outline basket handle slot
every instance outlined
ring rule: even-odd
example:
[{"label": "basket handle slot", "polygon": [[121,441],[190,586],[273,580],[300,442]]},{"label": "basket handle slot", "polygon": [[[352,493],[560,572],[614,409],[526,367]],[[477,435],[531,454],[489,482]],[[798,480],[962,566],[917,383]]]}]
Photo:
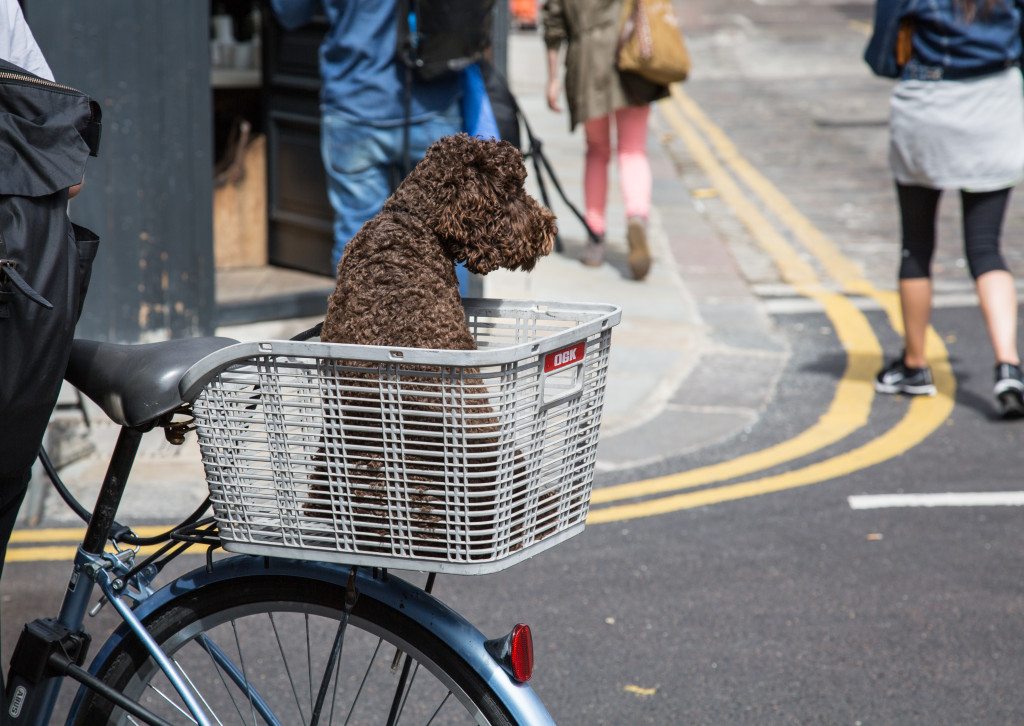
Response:
[{"label": "basket handle slot", "polygon": [[[541,399],[540,412],[544,412],[551,408],[577,397],[582,393],[584,382],[584,363],[586,352],[586,341],[579,341],[566,347],[544,355],[542,362],[542,371],[540,387],[540,395]],[[557,391],[549,400],[547,396],[549,378],[556,377],[560,383],[572,375],[572,381],[567,390],[554,389]]]}]

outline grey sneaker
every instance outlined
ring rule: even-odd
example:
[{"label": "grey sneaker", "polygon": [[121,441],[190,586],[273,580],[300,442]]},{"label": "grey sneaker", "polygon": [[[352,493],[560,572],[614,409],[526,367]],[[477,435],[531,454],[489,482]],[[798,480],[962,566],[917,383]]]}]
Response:
[{"label": "grey sneaker", "polygon": [[875,380],[875,388],[878,392],[888,394],[904,393],[910,395],[936,395],[936,390],[929,368],[912,368],[905,365],[903,355],[890,362],[877,376]]},{"label": "grey sneaker", "polygon": [[599,242],[590,242],[587,246],[580,260],[584,265],[592,267],[599,267],[605,262],[606,247],[602,238]]},{"label": "grey sneaker", "polygon": [[1024,417],[1024,376],[1019,365],[1007,363],[1000,363],[995,366],[995,382],[993,393],[997,400],[997,405],[1002,418],[1019,418]]}]

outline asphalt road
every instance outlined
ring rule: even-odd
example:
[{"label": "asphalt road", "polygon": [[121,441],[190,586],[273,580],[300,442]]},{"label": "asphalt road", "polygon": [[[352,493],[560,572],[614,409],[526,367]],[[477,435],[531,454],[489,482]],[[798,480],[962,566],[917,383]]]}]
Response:
[{"label": "asphalt road", "polygon": [[[901,457],[846,477],[803,488],[642,519],[591,526],[578,538],[504,573],[470,578],[441,577],[435,592],[490,635],[497,635],[524,621],[534,628],[537,666],[535,686],[560,724],[793,723],[1011,723],[1024,719],[1024,696],[1020,689],[1024,612],[1019,575],[1024,564],[1024,530],[1017,507],[851,510],[848,495],[904,492],[1003,491],[1019,489],[1019,425],[994,421],[988,407],[987,359],[975,309],[942,309],[935,320],[941,333],[958,337],[953,349],[957,368],[977,372],[960,376],[956,411],[936,435]],[[820,410],[820,402],[805,395],[809,389],[826,395],[842,371],[842,358],[822,316],[804,314],[775,317],[794,349],[774,403],[748,437],[688,459],[692,466],[723,459],[772,442],[796,420],[811,420]],[[21,621],[55,611],[68,568],[56,563],[13,563],[5,574],[4,645],[8,651]],[[907,401],[880,399],[865,436],[902,415]]]},{"label": "asphalt road", "polygon": [[[703,208],[758,292],[791,353],[772,400],[751,428],[719,445],[681,456],[670,453],[654,467],[601,477],[600,486],[612,486],[704,467],[784,443],[815,424],[845,381],[868,397],[866,423],[833,443],[751,474],[697,486],[713,494],[704,506],[682,504],[648,517],[614,516],[548,553],[495,576],[439,578],[437,594],[489,634],[497,635],[524,621],[534,628],[537,667],[534,685],[560,724],[807,723],[888,724],[1021,723],[1024,719],[1024,598],[1019,578],[1024,564],[1024,512],[1013,506],[852,509],[850,495],[1018,491],[1022,423],[997,420],[990,396],[992,359],[958,248],[955,205],[946,204],[936,271],[939,302],[933,323],[955,373],[955,407],[930,421],[903,398],[870,397],[864,372],[851,374],[835,320],[780,274],[723,197],[701,194]],[[887,85],[869,77],[859,60],[869,3],[691,0],[683,9],[697,68],[685,91],[765,177],[881,291],[893,289],[895,209],[884,156]],[[66,565],[14,562],[5,571],[3,645],[8,653],[21,621],[54,611],[66,579]],[[814,465],[841,473],[746,496],[714,497],[731,484],[785,478]],[[692,190],[715,187],[670,125],[664,124],[665,144]],[[882,351],[897,352],[900,344],[889,320],[868,295],[851,295]],[[1024,211],[1015,203],[1008,219],[1005,245],[1011,263],[1021,260]],[[934,427],[905,451],[900,434]],[[646,495],[616,503],[660,502],[662,495]],[[799,236],[783,219],[779,228],[796,243]],[[825,281],[827,260],[811,262]],[[880,439],[887,456],[871,458]]]}]

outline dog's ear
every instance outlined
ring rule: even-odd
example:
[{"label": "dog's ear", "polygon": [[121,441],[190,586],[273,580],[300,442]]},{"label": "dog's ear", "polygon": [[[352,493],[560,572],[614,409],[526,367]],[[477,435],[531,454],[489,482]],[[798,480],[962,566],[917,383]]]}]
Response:
[{"label": "dog's ear", "polygon": [[533,269],[538,259],[551,253],[557,231],[554,215],[521,189],[504,207],[500,216],[496,216],[488,237],[466,246],[464,258],[468,269],[479,274],[485,274],[499,267],[511,270],[521,269],[528,271]]},{"label": "dog's ear", "polygon": [[451,175],[437,192],[437,215],[435,229],[443,241],[449,256],[458,261],[465,261],[469,270],[484,275],[498,267],[532,269],[538,257],[550,253],[556,231],[553,215],[525,192],[526,170],[521,153],[509,142],[474,139],[463,133],[437,141],[429,150],[423,162],[441,165]]},{"label": "dog's ear", "polygon": [[438,198],[438,216],[435,226],[437,232],[458,247],[470,244],[480,235],[481,227],[497,210],[497,203],[516,187],[516,171],[521,170],[520,187],[526,176],[519,150],[506,142],[476,139],[462,133],[438,140],[428,150],[423,162],[431,167],[440,166],[446,170],[446,177]]}]

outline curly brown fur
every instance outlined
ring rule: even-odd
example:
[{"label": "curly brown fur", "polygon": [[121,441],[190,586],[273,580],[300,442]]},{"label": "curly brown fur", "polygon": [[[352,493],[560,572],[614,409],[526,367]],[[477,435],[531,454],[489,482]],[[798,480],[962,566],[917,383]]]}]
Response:
[{"label": "curly brown fur", "polygon": [[375,217],[368,221],[348,244],[338,270],[338,284],[330,299],[321,340],[348,343],[448,349],[472,349],[476,346],[465,322],[453,263],[464,261],[469,270],[482,275],[499,268],[532,270],[537,259],[551,252],[556,230],[554,216],[524,191],[526,172],[520,151],[505,141],[484,141],[461,134],[436,141]]},{"label": "curly brown fur", "polygon": [[[459,294],[454,264],[463,260],[470,271],[483,275],[498,268],[531,270],[539,258],[551,252],[556,232],[554,216],[525,192],[526,171],[520,152],[508,142],[480,140],[461,134],[436,141],[375,217],[367,222],[348,244],[339,267],[337,287],[330,298],[321,338],[325,342],[456,350],[476,349]],[[404,430],[410,441],[416,441],[416,428],[436,425],[436,414],[444,412],[436,397],[414,395],[417,390],[436,391],[437,366],[412,368],[425,376],[405,379],[406,401],[414,409],[405,417]],[[462,370],[464,397],[474,402],[476,440],[470,444],[478,452],[494,451],[495,438],[480,438],[481,434],[495,434],[497,420],[487,402],[486,388],[475,369]],[[383,460],[378,456],[368,455],[345,471],[348,478],[357,480],[366,494],[357,504],[367,506],[355,514],[378,520],[384,504],[372,501],[383,485]],[[340,414],[342,428],[381,425],[376,391],[364,393],[349,391],[338,401],[349,413]],[[411,478],[421,492],[435,491],[444,479],[444,451],[410,462],[417,471]],[[422,527],[433,526],[428,495],[419,494]],[[328,486],[314,485],[314,497],[328,498]],[[477,469],[495,466],[495,458],[478,459]],[[348,375],[352,379],[378,380],[375,373]],[[479,501],[478,508],[490,507],[490,501]],[[374,533],[383,539],[386,531],[375,528]],[[437,437],[420,440],[437,444]],[[315,503],[310,508],[329,508]]]}]

